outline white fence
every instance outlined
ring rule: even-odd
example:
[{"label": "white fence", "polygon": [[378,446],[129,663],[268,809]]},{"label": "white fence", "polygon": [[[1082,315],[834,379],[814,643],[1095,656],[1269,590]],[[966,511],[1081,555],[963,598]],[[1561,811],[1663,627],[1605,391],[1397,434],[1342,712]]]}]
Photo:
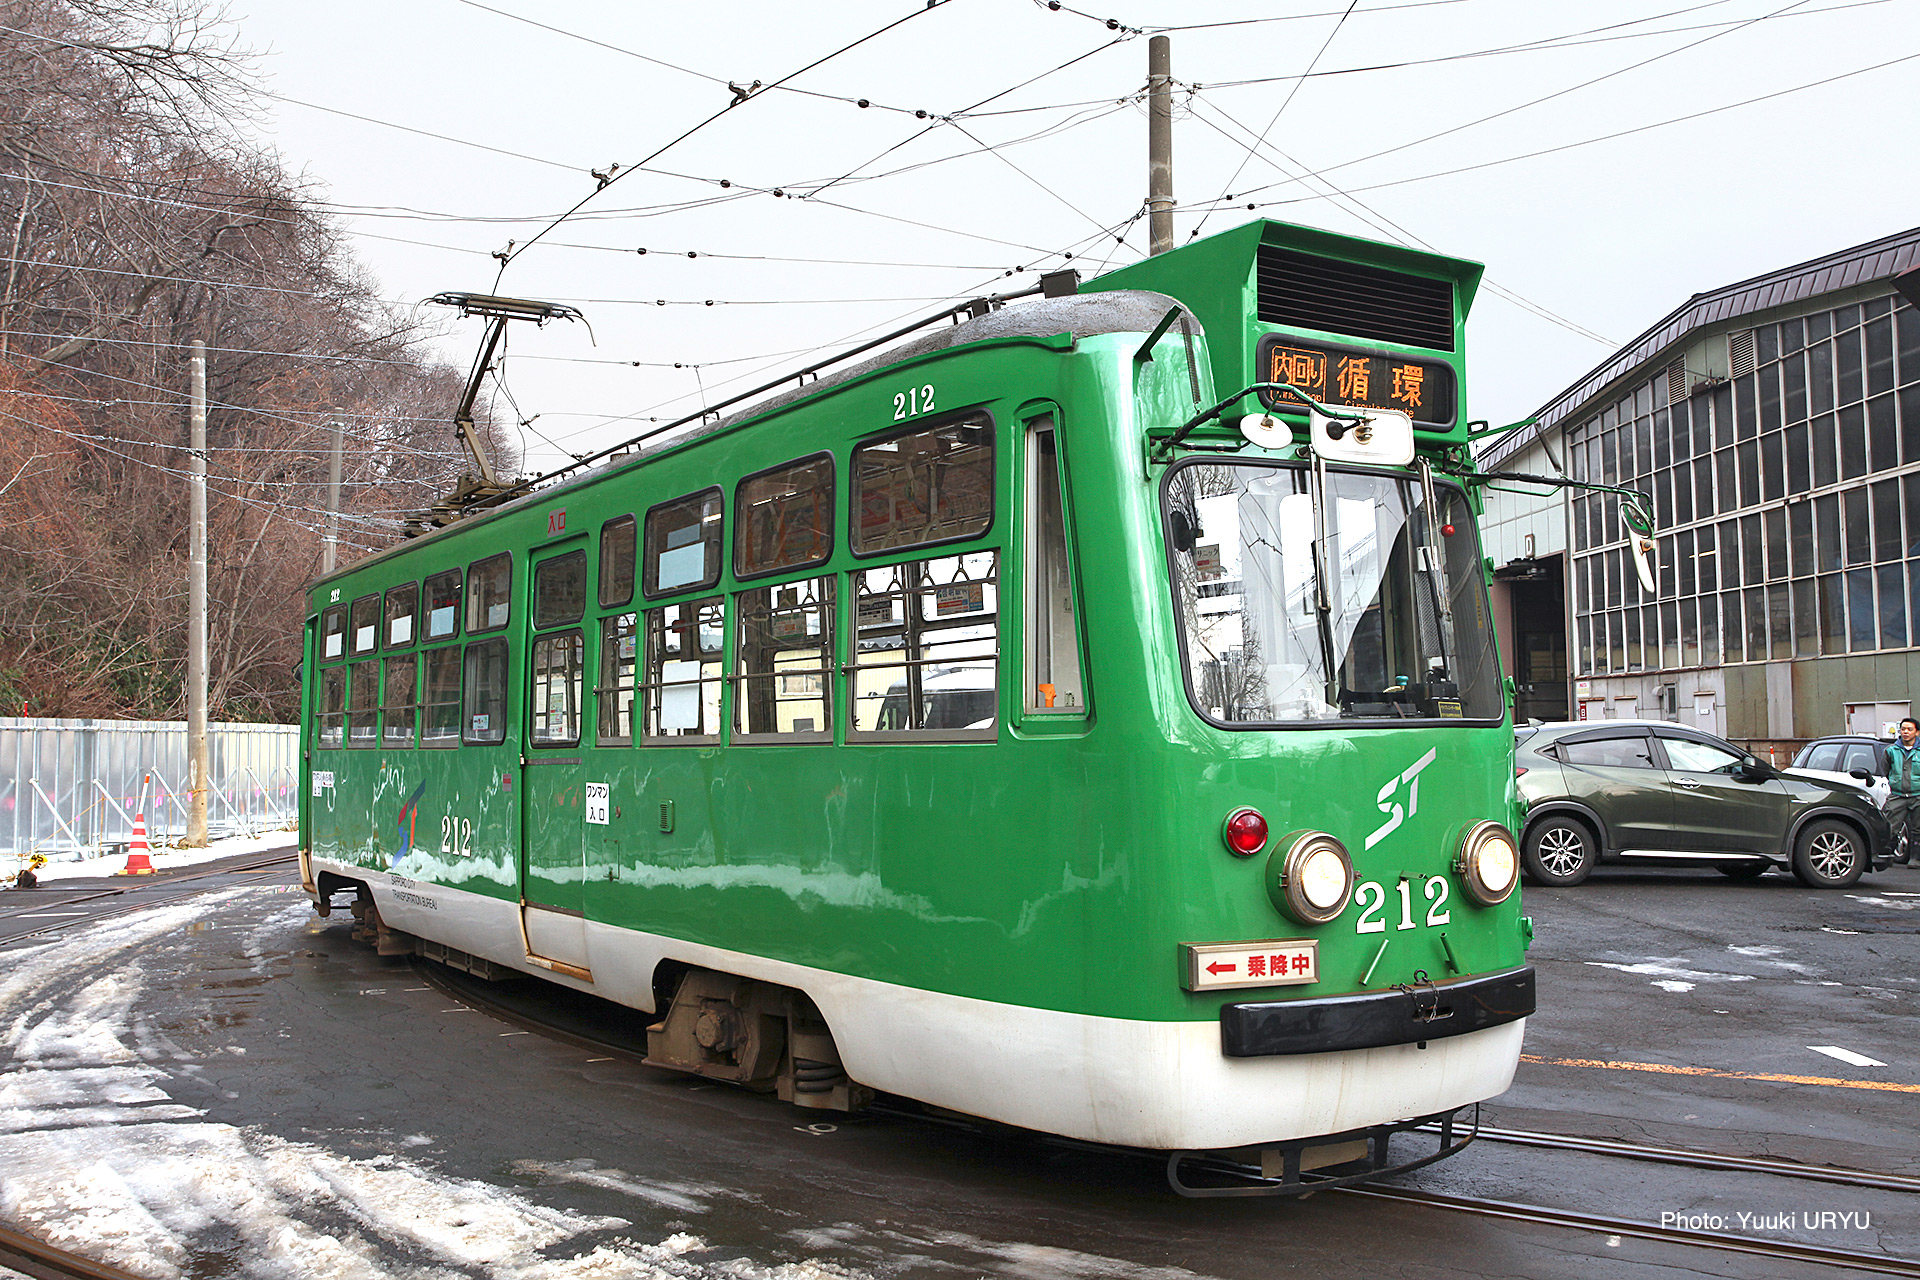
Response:
[{"label": "white fence", "polygon": [[[38,852],[56,860],[85,856],[130,839],[134,814],[144,812],[154,845],[183,837],[189,809],[186,722],[114,721],[0,718],[0,854],[24,858]],[[224,722],[208,726],[211,789],[208,795],[209,836],[254,834],[292,824],[298,815],[299,726]]]}]

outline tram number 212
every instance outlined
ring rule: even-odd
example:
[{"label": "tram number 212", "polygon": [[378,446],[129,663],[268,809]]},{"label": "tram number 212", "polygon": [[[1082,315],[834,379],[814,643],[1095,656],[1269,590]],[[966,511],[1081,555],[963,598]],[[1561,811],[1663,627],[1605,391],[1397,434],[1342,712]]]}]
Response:
[{"label": "tram number 212", "polygon": [[892,401],[894,410],[893,421],[901,421],[928,413],[934,409],[935,389],[932,384],[925,384],[893,394]]},{"label": "tram number 212", "polygon": [[463,819],[450,814],[442,816],[442,855],[472,857],[473,822],[469,819]]},{"label": "tram number 212", "polygon": [[[1362,908],[1356,927],[1357,934],[1384,933],[1387,929],[1386,909],[1389,893],[1379,882],[1368,881],[1360,884],[1355,894]],[[1427,904],[1424,920],[1425,926],[1438,927],[1450,924],[1450,911],[1445,908],[1451,891],[1448,882],[1442,876],[1431,876],[1424,881],[1423,894]],[[1416,927],[1413,881],[1403,878],[1393,888],[1398,900],[1399,920],[1395,926],[1396,930],[1408,930]]]}]

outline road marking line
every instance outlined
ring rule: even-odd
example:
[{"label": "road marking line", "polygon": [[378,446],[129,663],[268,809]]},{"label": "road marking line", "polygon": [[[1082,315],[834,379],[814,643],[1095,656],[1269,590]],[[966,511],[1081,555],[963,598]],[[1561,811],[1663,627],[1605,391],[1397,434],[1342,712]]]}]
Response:
[{"label": "road marking line", "polygon": [[444,1009],[440,1013],[469,1012],[474,1010],[464,1007]]},{"label": "road marking line", "polygon": [[85,912],[43,912],[41,913],[26,913],[10,917],[14,919],[49,918],[58,918],[82,916],[89,914]]},{"label": "road marking line", "polygon": [[1920,1094],[1920,1084],[1903,1084],[1890,1082],[1853,1080],[1782,1074],[1727,1071],[1710,1068],[1621,1061],[1551,1058],[1530,1054],[1521,1054],[1521,1061],[1535,1064],[1634,1071],[1724,1079],[1801,1084],[1914,1094]]},{"label": "road marking line", "polygon": [[513,1032],[499,1033],[502,1037],[513,1036],[526,1035],[531,1033],[524,1031],[511,1031]]},{"label": "road marking line", "polygon": [[596,1062],[603,1062],[612,1061],[613,1059],[609,1057],[588,1059],[587,1062],[591,1063]]},{"label": "road marking line", "polygon": [[1888,1064],[1862,1054],[1836,1046],[1806,1046],[1810,1050],[1858,1067],[1883,1067]]}]

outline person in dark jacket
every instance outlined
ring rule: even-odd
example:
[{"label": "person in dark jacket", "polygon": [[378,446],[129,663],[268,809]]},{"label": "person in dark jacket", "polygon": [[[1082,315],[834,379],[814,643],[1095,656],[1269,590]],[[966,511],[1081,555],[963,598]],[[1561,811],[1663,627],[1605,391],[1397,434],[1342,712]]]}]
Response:
[{"label": "person in dark jacket", "polygon": [[1909,716],[1900,722],[1897,741],[1886,748],[1887,773],[1890,789],[1886,812],[1899,862],[1911,866],[1920,855],[1920,740],[1920,722]]}]

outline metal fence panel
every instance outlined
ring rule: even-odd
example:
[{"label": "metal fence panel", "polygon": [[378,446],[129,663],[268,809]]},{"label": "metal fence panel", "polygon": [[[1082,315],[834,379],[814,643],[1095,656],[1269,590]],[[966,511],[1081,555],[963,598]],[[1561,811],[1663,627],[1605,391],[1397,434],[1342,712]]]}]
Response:
[{"label": "metal fence panel", "polygon": [[[134,815],[144,812],[150,839],[157,845],[185,835],[188,802],[186,722],[110,721],[0,717],[0,854],[24,858],[38,852],[56,861],[87,856],[130,839]],[[210,769],[208,824],[210,837],[258,833],[292,824],[297,819],[300,729],[292,725],[223,723],[208,725]]]}]

